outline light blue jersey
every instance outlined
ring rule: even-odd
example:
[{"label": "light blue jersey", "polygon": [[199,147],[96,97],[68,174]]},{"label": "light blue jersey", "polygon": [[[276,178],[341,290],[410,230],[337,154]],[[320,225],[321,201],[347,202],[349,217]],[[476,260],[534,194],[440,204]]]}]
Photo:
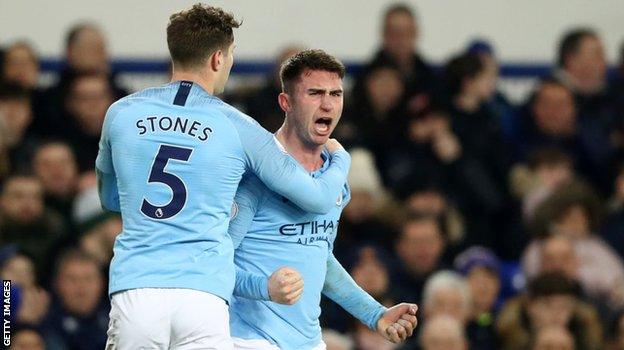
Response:
[{"label": "light blue jersey", "polygon": [[206,92],[199,85],[184,81],[147,89],[122,99],[110,106],[105,119],[96,166],[99,178],[101,201],[106,208],[122,212],[123,230],[116,240],[110,270],[109,294],[134,288],[186,288],[209,292],[229,301],[234,285],[235,277],[232,242],[227,232],[234,195],[244,172],[248,170],[253,172],[272,189],[288,197],[303,208],[319,212],[327,212],[335,206],[334,201],[345,181],[350,159],[345,151],[335,152],[330,170],[322,178],[312,179],[300,165],[277,146],[275,139],[254,120]]},{"label": "light blue jersey", "polygon": [[[245,174],[235,198],[236,211],[229,228],[235,248],[235,262],[237,269],[236,286],[230,309],[230,329],[233,337],[244,339],[265,339],[283,349],[310,349],[321,343],[321,329],[319,324],[321,291],[325,293],[367,324],[375,325],[385,308],[375,301],[357,286],[332,255],[332,250],[337,232],[340,214],[349,201],[350,197],[348,186],[344,186],[342,194],[336,197],[334,207],[330,212],[324,215],[313,214],[300,209],[277,193],[270,191],[254,174]],[[269,301],[267,281],[273,272],[285,265],[301,272],[304,282],[304,291],[299,301],[293,305],[282,305]],[[324,151],[323,156],[325,161],[323,167],[310,175],[316,178],[328,170],[330,155]]]}]

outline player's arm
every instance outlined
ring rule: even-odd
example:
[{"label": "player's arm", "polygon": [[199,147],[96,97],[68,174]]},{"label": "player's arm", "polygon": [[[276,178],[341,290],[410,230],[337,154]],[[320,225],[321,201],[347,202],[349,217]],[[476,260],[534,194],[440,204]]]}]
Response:
[{"label": "player's arm", "polygon": [[357,284],[330,251],[327,261],[327,271],[322,293],[337,303],[352,315],[370,328],[375,331],[377,322],[386,310],[386,308],[378,302],[362,289]]},{"label": "player's arm", "polygon": [[103,208],[110,211],[120,212],[120,205],[115,173],[106,173],[102,171],[98,168],[96,168],[96,173],[98,185],[98,189],[100,201]]},{"label": "player's arm", "polygon": [[264,195],[261,184],[257,178],[253,174],[246,172],[243,176],[237,190],[234,200],[228,231],[235,250],[238,248],[251,226],[254,218]]},{"label": "player's arm", "polygon": [[[266,276],[252,273],[237,267],[234,292],[234,296],[257,300],[272,301],[282,304],[294,304],[300,297],[303,290],[303,281],[300,274],[295,270],[285,267],[278,269],[268,279]],[[234,203],[232,216],[228,231],[233,242],[234,250],[238,248],[249,230],[259,206],[264,197],[263,186],[254,174],[245,173],[236,194]]]},{"label": "player's arm", "polygon": [[416,325],[416,305],[403,303],[388,309],[383,306],[362,289],[358,285],[331,252],[327,261],[327,272],[322,293],[331,299],[371,329],[378,332],[387,339],[396,343],[401,341],[412,335],[413,330]]},{"label": "player's arm", "polygon": [[300,298],[303,292],[304,283],[302,277],[298,271],[288,267],[283,267],[273,272],[269,278],[262,275],[251,273],[236,267],[236,280],[234,292],[235,296],[256,300],[267,301],[272,301],[276,303],[287,305],[291,305],[297,302]]},{"label": "player's arm", "polygon": [[312,178],[298,162],[280,148],[273,136],[252,119],[241,114],[231,113],[229,118],[238,130],[240,140],[244,150],[247,166],[272,190],[284,196],[305,211],[323,215],[333,208],[346,180],[351,160],[349,155],[341,146],[334,150],[330,150],[332,157],[329,169],[317,178]]},{"label": "player's arm", "polygon": [[[239,247],[242,241],[249,230],[259,206],[259,204],[263,195],[253,174],[245,173],[240,183],[236,193],[232,209],[232,216],[230,220],[228,231],[235,250]],[[267,279],[263,276],[253,274],[236,267],[236,277],[233,295],[253,299],[265,300],[263,298],[269,298],[268,294]]]},{"label": "player's arm", "polygon": [[104,121],[99,146],[98,154],[96,160],[96,174],[97,178],[99,195],[102,206],[107,210],[119,212],[120,210],[119,193],[118,195],[117,181],[112,159],[110,140],[110,131],[114,118],[120,107],[118,103],[111,106],[107,112]]}]

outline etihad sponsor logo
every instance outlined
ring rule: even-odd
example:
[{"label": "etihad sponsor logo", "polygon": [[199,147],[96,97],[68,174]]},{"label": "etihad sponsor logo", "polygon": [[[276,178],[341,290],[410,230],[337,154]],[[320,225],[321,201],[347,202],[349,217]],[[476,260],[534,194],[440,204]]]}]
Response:
[{"label": "etihad sponsor logo", "polygon": [[318,221],[311,221],[299,223],[282,225],[279,229],[280,234],[287,236],[308,235],[325,234],[329,234],[334,233],[338,225],[338,221],[335,222],[331,220],[320,220]]}]

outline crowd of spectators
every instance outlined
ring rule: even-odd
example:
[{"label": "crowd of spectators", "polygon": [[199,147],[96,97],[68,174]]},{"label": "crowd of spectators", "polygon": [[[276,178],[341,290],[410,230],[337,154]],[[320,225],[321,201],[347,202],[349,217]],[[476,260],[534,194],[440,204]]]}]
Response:
[{"label": "crowd of spectators", "polygon": [[[353,159],[350,177],[352,200],[343,213],[334,252],[360,286],[385,305],[406,301],[419,304],[417,334],[403,345],[393,345],[355,320],[328,299],[323,299],[321,320],[328,349],[381,350],[385,349],[460,350],[624,349],[624,46],[616,69],[609,72],[600,35],[590,28],[575,28],[561,35],[552,74],[539,78],[526,102],[513,105],[497,87],[500,66],[493,47],[481,39],[467,44],[437,70],[418,52],[419,22],[414,9],[398,3],[384,10],[378,51],[362,66],[345,98],[345,111],[333,136],[349,149]],[[0,275],[13,281],[13,349],[104,349],[110,303],[106,294],[107,271],[116,235],[121,231],[121,218],[100,208],[94,169],[103,118],[109,105],[129,92],[117,83],[102,31],[92,23],[81,23],[71,28],[66,36],[63,68],[53,86],[41,87],[39,55],[27,41],[5,43],[0,52]],[[263,87],[231,91],[223,98],[252,116],[270,131],[276,131],[284,118],[276,101],[280,87],[276,69],[268,74]],[[301,48],[291,45],[276,57],[276,66]]]}]

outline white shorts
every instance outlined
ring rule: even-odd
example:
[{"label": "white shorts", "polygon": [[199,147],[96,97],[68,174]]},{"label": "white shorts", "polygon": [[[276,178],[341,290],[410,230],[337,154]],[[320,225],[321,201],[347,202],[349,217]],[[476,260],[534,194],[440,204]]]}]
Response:
[{"label": "white shorts", "polygon": [[[235,350],[280,350],[280,348],[275,345],[270,343],[267,339],[245,339],[237,338],[233,337],[234,347]],[[326,350],[326,345],[322,340],[321,343],[313,348],[308,350]]]},{"label": "white shorts", "polygon": [[124,291],[113,295],[111,302],[110,320],[106,350],[169,349],[178,349],[182,350],[199,349],[232,350],[233,346],[229,330],[229,319],[228,306],[224,300],[210,293],[187,289],[163,288],[143,288]]}]

